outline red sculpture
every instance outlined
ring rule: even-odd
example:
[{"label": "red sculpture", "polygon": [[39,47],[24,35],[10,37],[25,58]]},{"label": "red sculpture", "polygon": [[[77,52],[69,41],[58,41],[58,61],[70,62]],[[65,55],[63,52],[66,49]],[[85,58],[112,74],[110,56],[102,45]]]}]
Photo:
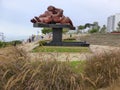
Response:
[{"label": "red sculpture", "polygon": [[63,14],[63,10],[55,7],[54,6],[50,6],[46,9],[48,10],[44,12],[45,13],[39,16],[40,17],[35,16],[31,21],[33,23],[37,23],[37,22],[49,24],[54,23],[67,24],[71,24],[69,25],[73,26],[73,24],[69,17],[65,17]]}]

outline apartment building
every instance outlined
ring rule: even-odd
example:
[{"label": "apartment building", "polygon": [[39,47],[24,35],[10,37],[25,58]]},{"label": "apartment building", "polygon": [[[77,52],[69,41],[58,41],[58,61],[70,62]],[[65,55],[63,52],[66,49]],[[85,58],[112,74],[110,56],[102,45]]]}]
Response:
[{"label": "apartment building", "polygon": [[118,24],[120,21],[120,13],[113,15],[108,17],[107,22],[107,32],[110,32],[117,31],[118,25]]}]

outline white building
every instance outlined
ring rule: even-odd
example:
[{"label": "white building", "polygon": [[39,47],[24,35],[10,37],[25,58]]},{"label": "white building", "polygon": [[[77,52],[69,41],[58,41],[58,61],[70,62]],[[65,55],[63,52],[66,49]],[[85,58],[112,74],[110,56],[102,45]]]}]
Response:
[{"label": "white building", "polygon": [[118,24],[120,21],[120,13],[118,14],[116,14],[108,17],[107,22],[107,32],[117,31],[118,25]]}]

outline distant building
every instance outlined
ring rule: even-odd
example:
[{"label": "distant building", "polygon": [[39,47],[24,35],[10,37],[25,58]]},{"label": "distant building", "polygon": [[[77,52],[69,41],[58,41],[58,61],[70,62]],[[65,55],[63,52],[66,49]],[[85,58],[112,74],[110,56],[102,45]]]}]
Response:
[{"label": "distant building", "polygon": [[118,28],[118,24],[120,21],[120,13],[118,14],[116,14],[108,17],[107,22],[107,32],[119,31],[116,29]]},{"label": "distant building", "polygon": [[4,38],[4,33],[0,32],[0,41],[4,41],[5,37]]}]

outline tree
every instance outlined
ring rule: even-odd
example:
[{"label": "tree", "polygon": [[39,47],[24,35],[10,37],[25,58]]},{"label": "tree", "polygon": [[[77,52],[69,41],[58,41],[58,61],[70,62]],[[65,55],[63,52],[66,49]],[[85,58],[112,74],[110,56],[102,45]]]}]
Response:
[{"label": "tree", "polygon": [[86,23],[84,27],[87,28],[87,27],[90,28],[92,26],[94,26],[94,24],[88,23]]},{"label": "tree", "polygon": [[85,26],[84,25],[80,25],[79,27],[78,25],[78,33],[84,30],[85,28]]},{"label": "tree", "polygon": [[106,29],[106,25],[103,25],[101,29],[100,28],[100,33],[105,33],[107,28]]},{"label": "tree", "polygon": [[98,24],[98,22],[94,22],[93,25],[92,29],[98,29],[99,32],[100,26]]},{"label": "tree", "polygon": [[98,24],[98,22],[94,22],[93,24],[89,23],[87,23],[84,25],[82,25],[78,26],[78,33],[80,29],[81,30],[86,30],[84,29],[89,28],[89,31],[87,32],[91,33],[95,33],[99,31],[100,27]]},{"label": "tree", "polygon": [[82,30],[83,28],[84,30],[85,26],[81,25],[77,27],[79,28],[78,29]]},{"label": "tree", "polygon": [[98,29],[92,29],[87,32],[91,33],[96,33],[100,30]]},{"label": "tree", "polygon": [[117,31],[119,31],[120,33],[120,20],[118,23]]},{"label": "tree", "polygon": [[52,29],[51,28],[43,28],[42,31],[43,35],[44,34],[52,32]]},{"label": "tree", "polygon": [[95,33],[99,32],[100,26],[99,27],[98,22],[94,22],[91,26],[90,30],[87,32],[91,33]]},{"label": "tree", "polygon": [[[42,31],[43,35],[44,34],[52,32],[52,28],[43,28]],[[64,33],[68,32],[68,29],[66,28],[64,28],[62,33]]]},{"label": "tree", "polygon": [[62,32],[63,33],[65,34],[66,33],[69,31],[68,28],[64,28]]}]

